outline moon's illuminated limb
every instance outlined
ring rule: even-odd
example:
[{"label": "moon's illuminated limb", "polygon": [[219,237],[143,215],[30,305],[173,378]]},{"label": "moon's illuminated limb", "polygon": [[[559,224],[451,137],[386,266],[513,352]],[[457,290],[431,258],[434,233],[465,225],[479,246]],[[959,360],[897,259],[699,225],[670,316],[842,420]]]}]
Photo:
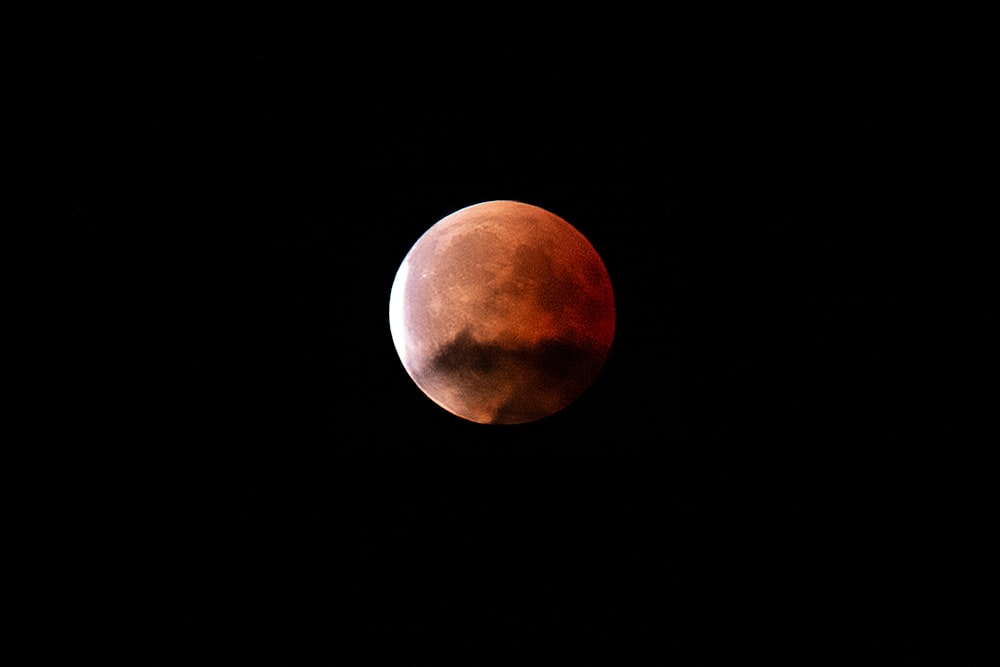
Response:
[{"label": "moon's illuminated limb", "polygon": [[404,313],[404,293],[408,275],[408,262],[404,259],[398,270],[391,289],[389,307],[390,330],[397,353],[405,367],[407,363],[406,343]]}]

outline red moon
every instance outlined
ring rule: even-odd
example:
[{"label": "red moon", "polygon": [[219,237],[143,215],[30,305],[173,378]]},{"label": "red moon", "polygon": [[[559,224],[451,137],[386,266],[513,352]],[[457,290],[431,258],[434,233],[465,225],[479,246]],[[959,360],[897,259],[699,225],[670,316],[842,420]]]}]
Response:
[{"label": "red moon", "polygon": [[520,202],[501,200],[474,204],[444,217],[421,236],[403,260],[392,286],[389,305],[390,332],[403,366],[418,387],[437,404],[457,416],[477,423],[514,424],[537,420],[557,412],[576,400],[594,381],[607,359],[615,329],[615,304],[609,275],[600,257],[588,240],[565,220],[541,208]]}]

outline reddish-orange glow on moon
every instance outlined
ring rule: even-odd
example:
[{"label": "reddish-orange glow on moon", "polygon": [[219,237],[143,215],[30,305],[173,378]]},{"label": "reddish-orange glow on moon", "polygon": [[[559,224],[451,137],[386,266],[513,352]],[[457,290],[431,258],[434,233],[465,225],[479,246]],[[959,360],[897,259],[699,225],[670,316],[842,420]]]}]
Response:
[{"label": "reddish-orange glow on moon", "polygon": [[489,201],[458,210],[433,225],[413,246],[399,268],[391,290],[389,312],[391,334],[404,368],[421,390],[437,404],[456,415],[475,422],[515,424],[537,420],[565,408],[592,384],[606,360],[614,335],[615,307],[610,279],[603,262],[588,240],[565,220],[541,208],[514,201]]}]

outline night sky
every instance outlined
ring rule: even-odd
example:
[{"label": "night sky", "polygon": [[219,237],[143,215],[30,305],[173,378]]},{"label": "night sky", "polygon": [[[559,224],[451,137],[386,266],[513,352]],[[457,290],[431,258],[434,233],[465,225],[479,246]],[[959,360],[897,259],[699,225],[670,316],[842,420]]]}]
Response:
[{"label": "night sky", "polygon": [[[116,42],[76,40],[57,58],[60,123],[58,225],[39,226],[47,270],[37,270],[40,354],[29,389],[62,416],[39,411],[40,436],[74,468],[87,471],[113,510],[90,529],[68,508],[63,522],[110,580],[128,579],[121,595],[179,634],[245,626],[319,642],[323,658],[387,654],[385,665],[433,664],[446,653],[467,657],[465,664],[514,664],[503,656],[542,656],[541,664],[707,664],[753,656],[860,656],[919,665],[951,635],[975,632],[963,615],[937,616],[964,580],[933,578],[935,544],[966,539],[907,469],[929,469],[930,451],[903,437],[905,406],[898,390],[913,374],[901,352],[900,222],[893,214],[908,148],[899,130],[898,60],[877,29],[822,32],[813,22],[795,34],[744,32],[735,20],[725,31],[591,26],[544,39],[542,28],[498,36],[413,34],[404,45],[375,30],[358,38],[266,30],[148,39],[140,32]],[[586,234],[612,276],[618,314],[615,342],[599,378],[577,402],[547,419],[519,426],[484,426],[461,420],[432,404],[406,375],[387,327],[389,288],[404,254],[429,226],[460,207],[491,199],[515,199],[551,210]],[[138,545],[126,564],[114,555],[122,544]]]}]

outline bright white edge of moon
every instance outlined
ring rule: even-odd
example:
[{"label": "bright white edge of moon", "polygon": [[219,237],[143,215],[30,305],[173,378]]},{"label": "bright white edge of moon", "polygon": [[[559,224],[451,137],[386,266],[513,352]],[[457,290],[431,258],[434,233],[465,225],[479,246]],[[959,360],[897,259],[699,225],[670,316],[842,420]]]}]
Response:
[{"label": "bright white edge of moon", "polygon": [[398,355],[404,366],[408,368],[407,363],[404,311],[405,307],[404,295],[409,267],[408,257],[403,260],[398,270],[390,292],[389,309],[390,332]]}]

